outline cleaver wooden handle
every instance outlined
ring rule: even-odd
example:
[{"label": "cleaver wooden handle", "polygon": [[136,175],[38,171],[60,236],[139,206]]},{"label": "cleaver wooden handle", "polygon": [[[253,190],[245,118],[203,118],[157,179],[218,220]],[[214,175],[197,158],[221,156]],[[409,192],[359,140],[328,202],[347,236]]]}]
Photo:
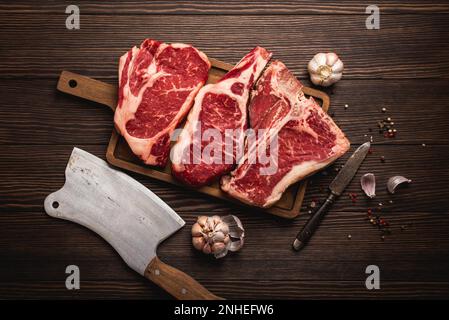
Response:
[{"label": "cleaver wooden handle", "polygon": [[223,300],[223,298],[216,296],[210,292],[198,282],[183,272],[164,263],[156,257],[154,257],[147,267],[144,274],[145,277],[165,290],[179,300]]}]

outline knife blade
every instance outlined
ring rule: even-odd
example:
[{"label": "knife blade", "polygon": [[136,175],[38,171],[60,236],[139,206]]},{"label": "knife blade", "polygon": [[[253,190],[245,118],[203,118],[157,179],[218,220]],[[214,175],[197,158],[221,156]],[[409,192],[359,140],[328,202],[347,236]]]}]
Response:
[{"label": "knife blade", "polygon": [[334,179],[329,186],[330,193],[327,199],[319,209],[306,223],[301,231],[297,235],[293,243],[294,250],[299,251],[306,245],[317,228],[330,207],[334,202],[336,198],[340,196],[355,175],[366,156],[370,148],[370,142],[366,142],[357,148],[355,152],[350,157]]},{"label": "knife blade", "polygon": [[83,225],[103,237],[119,254],[122,258],[132,269],[154,282],[177,298],[182,299],[219,299],[192,278],[184,273],[164,263],[157,258],[156,251],[158,245],[181,228],[185,223],[181,217],[163,201],[147,188],[129,176],[110,167],[106,162],[83,150],[74,147],[65,172],[66,182],[61,189],[47,196],[44,203],[45,210],[50,216],[68,220]]}]

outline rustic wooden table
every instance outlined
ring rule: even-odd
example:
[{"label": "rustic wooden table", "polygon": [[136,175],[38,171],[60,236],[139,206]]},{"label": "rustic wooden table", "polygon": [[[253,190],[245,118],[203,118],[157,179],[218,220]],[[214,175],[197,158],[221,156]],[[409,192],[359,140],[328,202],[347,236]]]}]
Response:
[{"label": "rustic wooden table", "polygon": [[[211,56],[233,64],[256,44],[270,49],[308,86],[306,64],[316,52],[336,51],[346,64],[344,79],[327,91],[332,99],[330,112],[352,142],[352,150],[372,135],[374,140],[372,151],[346,192],[359,194],[354,204],[346,194],[339,199],[306,249],[299,254],[291,251],[291,241],[308,217],[309,203],[325,198],[324,190],[335,174],[332,169],[313,178],[307,192],[301,216],[293,221],[288,221],[132,174],[176,210],[188,225],[160,246],[159,256],[168,263],[189,273],[213,292],[228,298],[449,298],[449,159],[449,4],[445,1],[380,1],[380,30],[368,30],[365,26],[367,4],[360,1],[290,1],[272,3],[268,1],[101,1],[77,1],[81,12],[81,30],[68,30],[65,25],[67,1],[0,1],[0,97],[0,298],[170,298],[166,293],[129,269],[112,248],[94,233],[78,225],[48,217],[42,208],[45,196],[63,185],[65,167],[72,148],[77,146],[103,158],[113,125],[111,112],[105,107],[56,92],[58,73],[66,69],[111,83],[116,83],[118,57],[146,37],[172,42],[190,42]],[[198,214],[230,214],[238,215],[246,227],[247,242],[242,251],[218,261],[195,252],[190,243],[190,227]],[[390,222],[392,233],[382,241],[380,231],[366,220],[367,208],[377,209],[379,202],[384,203],[379,214]],[[371,202],[362,195],[359,185],[360,175],[368,172],[374,172],[378,180],[378,197]],[[411,185],[391,197],[385,189],[386,180],[397,173],[414,180]],[[79,266],[81,273],[81,290],[65,289],[65,267],[72,264]],[[373,264],[379,266],[381,273],[381,290],[365,289],[365,267]],[[378,133],[377,121],[390,116],[398,129],[397,137],[389,140]],[[344,163],[346,156],[336,164]]]}]

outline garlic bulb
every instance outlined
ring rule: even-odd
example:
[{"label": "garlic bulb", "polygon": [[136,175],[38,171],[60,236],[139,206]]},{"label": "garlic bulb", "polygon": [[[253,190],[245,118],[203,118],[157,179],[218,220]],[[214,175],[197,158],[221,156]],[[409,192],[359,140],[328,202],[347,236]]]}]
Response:
[{"label": "garlic bulb", "polygon": [[310,61],[308,65],[308,69],[310,76],[311,80],[315,85],[319,85],[327,87],[335,83],[341,79],[344,67],[343,63],[335,53],[317,53]]},{"label": "garlic bulb", "polygon": [[196,222],[192,227],[192,245],[198,250],[206,254],[214,254],[215,258],[222,258],[230,251],[238,251],[243,246],[244,240],[244,229],[240,220],[236,216],[232,215],[221,217],[215,215],[210,217],[204,216],[199,216]]}]

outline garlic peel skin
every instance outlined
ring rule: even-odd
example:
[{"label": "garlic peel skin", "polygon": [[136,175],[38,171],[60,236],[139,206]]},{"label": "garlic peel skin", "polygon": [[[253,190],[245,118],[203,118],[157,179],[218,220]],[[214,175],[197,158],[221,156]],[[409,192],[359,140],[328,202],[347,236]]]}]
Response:
[{"label": "garlic peel skin", "polygon": [[339,81],[342,77],[342,73],[344,69],[344,64],[339,58],[337,54],[333,53],[317,53],[310,61],[308,65],[308,69],[312,83],[326,87],[331,85]]},{"label": "garlic peel skin", "polygon": [[394,194],[396,189],[400,184],[406,183],[410,183],[413,181],[402,176],[394,176],[388,179],[387,186],[388,191],[392,194]]},{"label": "garlic peel skin", "polygon": [[374,174],[370,173],[366,173],[368,174],[364,174],[361,178],[361,185],[362,189],[369,198],[373,198],[376,196],[375,191],[376,187],[376,183]]},{"label": "garlic peel skin", "polygon": [[224,217],[214,216],[209,217],[205,216],[199,216],[191,229],[193,246],[198,250],[206,254],[214,254],[215,258],[222,258],[230,251],[238,251],[243,246],[244,240],[244,229],[240,220],[235,215],[229,215]]}]

